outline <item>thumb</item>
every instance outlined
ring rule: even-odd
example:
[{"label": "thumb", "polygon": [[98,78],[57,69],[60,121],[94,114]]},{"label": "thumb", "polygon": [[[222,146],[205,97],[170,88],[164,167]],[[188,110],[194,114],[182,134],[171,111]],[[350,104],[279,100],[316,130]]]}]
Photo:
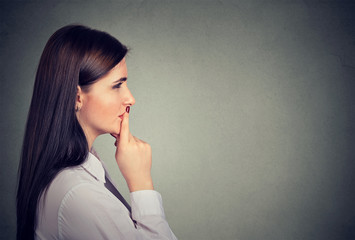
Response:
[{"label": "thumb", "polygon": [[129,128],[129,113],[130,109],[129,105],[126,109],[126,111],[123,115],[123,118],[121,122],[120,134],[117,137],[117,145],[121,145],[129,142],[129,133],[130,135]]}]

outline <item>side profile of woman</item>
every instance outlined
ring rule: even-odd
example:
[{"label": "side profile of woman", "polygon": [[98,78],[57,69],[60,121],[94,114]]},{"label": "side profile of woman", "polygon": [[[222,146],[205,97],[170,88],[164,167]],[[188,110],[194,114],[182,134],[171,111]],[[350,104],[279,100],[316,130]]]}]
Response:
[{"label": "side profile of woman", "polygon": [[[129,111],[135,100],[127,86],[127,69],[125,59],[127,48],[109,34],[80,25],[69,25],[60,29],[53,34],[44,48],[37,71],[33,94],[28,116],[19,168],[19,178],[17,194],[17,239],[69,239],[73,240],[128,239],[176,239],[165,218],[161,195],[154,190],[150,171],[152,158],[150,145],[131,134],[129,130]],[[109,133],[116,138],[116,148],[115,159],[130,191],[130,206],[125,200],[112,182],[104,165],[92,148],[94,141],[99,135]]]}]

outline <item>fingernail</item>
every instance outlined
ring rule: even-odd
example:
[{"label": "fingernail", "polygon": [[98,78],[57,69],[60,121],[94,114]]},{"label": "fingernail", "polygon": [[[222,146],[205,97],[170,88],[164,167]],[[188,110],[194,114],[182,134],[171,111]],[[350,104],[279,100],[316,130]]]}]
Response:
[{"label": "fingernail", "polygon": [[126,112],[129,113],[130,109],[130,106],[127,106],[126,108]]}]

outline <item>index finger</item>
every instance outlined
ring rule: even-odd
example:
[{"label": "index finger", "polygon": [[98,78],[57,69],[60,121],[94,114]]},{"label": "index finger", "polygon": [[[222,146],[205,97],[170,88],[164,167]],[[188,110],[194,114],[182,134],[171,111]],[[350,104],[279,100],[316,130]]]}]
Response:
[{"label": "index finger", "polygon": [[129,138],[130,134],[129,129],[129,110],[123,114],[123,118],[121,122],[121,127],[119,137],[118,135],[117,140],[120,142],[117,144],[121,145],[129,142]]}]

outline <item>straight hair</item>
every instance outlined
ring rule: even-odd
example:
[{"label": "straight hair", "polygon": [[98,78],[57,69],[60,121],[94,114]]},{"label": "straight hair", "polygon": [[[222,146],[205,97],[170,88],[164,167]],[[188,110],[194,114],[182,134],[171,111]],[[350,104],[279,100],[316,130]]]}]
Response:
[{"label": "straight hair", "polygon": [[107,33],[79,25],[68,25],[58,30],[51,36],[46,45],[41,56],[36,75],[32,98],[26,125],[18,173],[17,202],[17,239],[34,239],[39,200],[57,174],[65,168],[82,164],[85,160],[89,152],[87,140],[83,130],[76,117],[75,110],[77,90],[78,85],[86,92],[90,90],[90,86],[106,74],[124,58],[128,50],[126,46],[122,45],[119,41]]}]

